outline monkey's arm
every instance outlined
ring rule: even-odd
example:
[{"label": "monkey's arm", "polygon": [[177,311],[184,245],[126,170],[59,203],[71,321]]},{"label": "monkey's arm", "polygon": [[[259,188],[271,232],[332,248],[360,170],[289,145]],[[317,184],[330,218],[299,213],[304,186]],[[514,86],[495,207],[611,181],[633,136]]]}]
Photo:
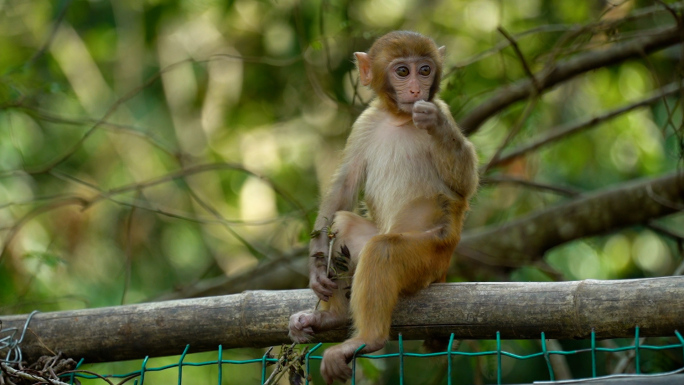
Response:
[{"label": "monkey's arm", "polygon": [[329,238],[327,232],[332,224],[336,211],[352,211],[356,202],[361,181],[363,180],[365,167],[363,156],[362,136],[366,126],[360,123],[360,118],[355,125],[346,145],[342,161],[337,170],[332,183],[321,204],[312,234],[312,239],[309,246],[310,252],[310,287],[321,300],[328,301],[337,285],[328,275],[327,268],[327,261],[329,250]]},{"label": "monkey's arm", "polygon": [[433,103],[422,101],[415,102],[413,109],[413,121],[417,128],[424,129],[433,137],[435,153],[432,158],[440,176],[451,189],[466,199],[470,198],[476,190],[479,182],[477,167],[477,156],[473,145],[461,132],[453,118],[446,103],[436,98]]}]

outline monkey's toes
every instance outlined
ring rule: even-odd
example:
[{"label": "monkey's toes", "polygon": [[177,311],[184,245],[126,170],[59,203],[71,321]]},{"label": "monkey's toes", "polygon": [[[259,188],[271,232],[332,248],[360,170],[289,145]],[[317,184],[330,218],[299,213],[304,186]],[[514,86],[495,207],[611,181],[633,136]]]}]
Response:
[{"label": "monkey's toes", "polygon": [[331,384],[335,379],[345,383],[352,375],[352,371],[348,364],[344,351],[338,348],[338,346],[328,349],[324,354],[320,369],[323,377],[327,384]]},{"label": "monkey's toes", "polygon": [[313,326],[315,321],[314,315],[306,312],[300,312],[291,316],[289,324],[289,336],[292,341],[298,343],[307,343],[314,334]]},{"label": "monkey's toes", "polygon": [[302,332],[290,330],[288,334],[290,340],[298,344],[302,344],[307,343],[309,342],[312,336],[312,335]]}]

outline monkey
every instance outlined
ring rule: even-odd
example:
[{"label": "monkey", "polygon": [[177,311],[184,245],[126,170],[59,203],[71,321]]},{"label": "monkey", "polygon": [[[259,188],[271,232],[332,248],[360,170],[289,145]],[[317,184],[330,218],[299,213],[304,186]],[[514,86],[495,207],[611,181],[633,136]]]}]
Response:
[{"label": "monkey", "polygon": [[[353,326],[351,338],[325,350],[321,366],[322,378],[330,385],[334,380],[346,381],[351,375],[349,364],[355,353],[369,353],[381,349],[389,337],[392,312],[400,296],[412,294],[435,282],[445,282],[451,257],[459,241],[465,215],[478,185],[477,158],[475,148],[458,127],[445,102],[438,98],[445,48],[437,46],[431,38],[409,31],[395,31],[378,38],[367,52],[355,52],[360,82],[374,91],[375,97],[354,123],[332,183],[321,202],[309,247],[310,287],[321,301],[319,309],[299,312],[290,317],[289,336],[296,343],[306,343],[318,332],[346,326],[351,315]],[[366,213],[363,217],[355,212],[362,190]],[[339,270],[335,266],[340,260],[344,262]]]}]

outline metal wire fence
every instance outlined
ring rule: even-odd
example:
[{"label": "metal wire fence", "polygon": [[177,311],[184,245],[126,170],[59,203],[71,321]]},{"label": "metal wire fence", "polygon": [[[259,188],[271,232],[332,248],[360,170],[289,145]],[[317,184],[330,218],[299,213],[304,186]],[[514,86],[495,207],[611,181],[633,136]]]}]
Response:
[{"label": "metal wire fence", "polygon": [[[543,331],[540,336],[541,351],[525,356],[502,350],[502,341],[498,332],[496,338],[496,350],[475,352],[452,351],[454,336],[450,337],[449,350],[436,353],[413,353],[404,351],[404,341],[399,334],[398,353],[369,355],[361,354],[355,356],[351,362],[353,374],[351,383],[356,384],[357,361],[365,360],[398,359],[399,384],[403,385],[406,380],[404,360],[409,357],[423,358],[434,357],[445,357],[447,366],[446,383],[451,385],[459,369],[453,362],[455,357],[494,357],[496,362],[496,384],[502,384],[502,358],[507,357],[518,360],[543,358],[547,366],[539,371],[539,379],[555,381],[556,375],[551,360],[552,355],[569,356],[585,354],[590,361],[592,375],[586,379],[619,377],[616,375],[598,376],[597,354],[605,353],[631,352],[634,357],[634,374],[618,375],[622,377],[647,378],[651,376],[660,376],[684,372],[684,367],[668,372],[645,374],[642,367],[643,353],[647,351],[680,350],[684,358],[684,338],[678,330],[673,331],[678,343],[663,345],[649,345],[640,343],[639,328],[636,327],[632,345],[610,348],[597,346],[595,334],[592,330],[589,348],[565,351],[549,349]],[[312,362],[322,360],[322,343],[305,348],[300,355],[292,357],[275,357],[270,354],[271,350],[259,358],[244,360],[236,360],[224,359],[224,350],[218,345],[218,356],[216,360],[193,362],[186,359],[190,346],[188,345],[176,363],[163,366],[148,366],[148,357],[143,360],[139,370],[122,374],[107,374],[89,373],[82,370],[83,360],[79,362],[75,370],[60,376],[65,383],[75,384],[82,379],[94,380],[98,379],[110,384],[117,383],[131,383],[141,385],[151,382],[145,377],[154,372],[169,371],[177,371],[177,384],[183,384],[183,368],[206,366],[215,366],[217,370],[216,384],[223,384],[226,365],[254,365],[260,368],[261,376],[259,384],[273,384],[275,375],[279,371],[286,371],[292,367],[293,361],[298,361],[301,373],[301,383],[309,385],[311,381]],[[269,377],[268,367],[275,367]]]}]

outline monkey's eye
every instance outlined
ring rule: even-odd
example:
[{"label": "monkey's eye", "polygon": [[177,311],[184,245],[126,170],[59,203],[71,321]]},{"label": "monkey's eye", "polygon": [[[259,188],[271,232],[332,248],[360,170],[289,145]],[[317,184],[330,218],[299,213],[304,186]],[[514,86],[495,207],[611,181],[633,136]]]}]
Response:
[{"label": "monkey's eye", "polygon": [[401,66],[397,68],[396,67],[395,72],[396,74],[401,77],[405,77],[409,75],[409,70],[408,68],[404,66]]},{"label": "monkey's eye", "polygon": [[430,66],[426,65],[424,66],[422,66],[419,70],[419,74],[423,76],[427,76],[431,73],[431,69]]}]

